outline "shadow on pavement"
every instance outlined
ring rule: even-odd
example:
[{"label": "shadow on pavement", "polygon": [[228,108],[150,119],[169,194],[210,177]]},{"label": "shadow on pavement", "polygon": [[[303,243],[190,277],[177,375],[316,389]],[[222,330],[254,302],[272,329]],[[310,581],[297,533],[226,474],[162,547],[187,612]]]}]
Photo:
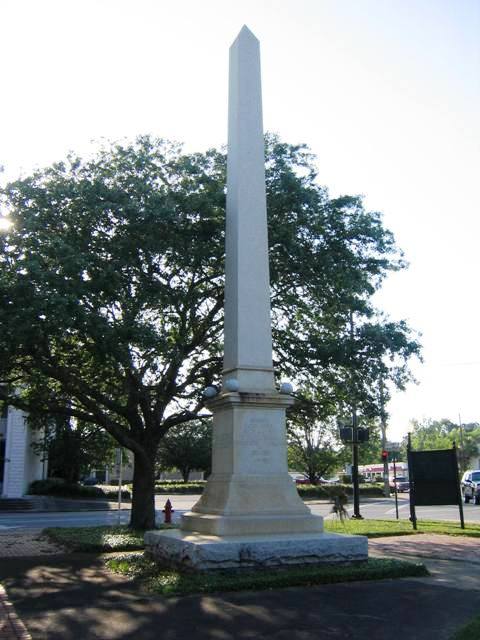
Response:
[{"label": "shadow on pavement", "polygon": [[411,640],[447,640],[454,630],[478,613],[480,592],[467,593],[461,588],[423,579],[403,579],[257,592],[201,595],[170,599],[142,594],[133,582],[107,571],[100,557],[90,554],[70,554],[45,557],[15,558],[2,559],[0,578],[21,617],[35,640],[121,639],[203,640],[266,639],[273,640],[354,639],[384,640],[389,637],[405,637]]}]

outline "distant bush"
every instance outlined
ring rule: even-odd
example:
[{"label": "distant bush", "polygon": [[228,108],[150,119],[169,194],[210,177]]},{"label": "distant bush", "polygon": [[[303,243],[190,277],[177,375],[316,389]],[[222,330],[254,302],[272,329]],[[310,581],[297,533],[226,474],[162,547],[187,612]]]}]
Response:
[{"label": "distant bush", "polygon": [[[104,496],[110,500],[117,500],[118,498],[118,490],[103,490],[102,488],[102,492]],[[128,490],[122,490],[121,495],[122,499],[127,500],[131,499],[131,492]]]},{"label": "distant bush", "polygon": [[195,481],[186,483],[177,481],[163,481],[155,483],[155,493],[160,494],[201,494],[206,484],[206,481]]},{"label": "distant bush", "polygon": [[[303,498],[307,498],[330,499],[341,493],[353,494],[353,489],[351,484],[343,484],[330,484],[310,485],[306,484],[296,485],[299,495]],[[155,483],[155,494],[201,494],[206,484],[206,481],[198,481],[186,483],[175,481],[164,481]],[[362,484],[360,488],[360,494],[366,497],[378,497],[383,495],[383,485],[377,484]]]},{"label": "distant bush", "polygon": [[[297,485],[297,491],[302,498],[306,498],[331,499],[341,493],[345,493],[348,495],[353,495],[353,487],[349,484],[342,484],[303,485]],[[383,495],[383,489],[382,485],[369,485],[363,484],[360,488],[360,495],[367,497],[377,497]]]},{"label": "distant bush", "polygon": [[[29,487],[29,494],[34,495],[45,495],[70,498],[98,498],[117,499],[118,495],[118,491],[106,491],[101,488],[93,486],[86,486],[78,484],[71,484],[67,483],[61,479],[53,478],[42,480],[37,480],[31,483]],[[130,499],[130,491],[122,490],[122,499]]]}]

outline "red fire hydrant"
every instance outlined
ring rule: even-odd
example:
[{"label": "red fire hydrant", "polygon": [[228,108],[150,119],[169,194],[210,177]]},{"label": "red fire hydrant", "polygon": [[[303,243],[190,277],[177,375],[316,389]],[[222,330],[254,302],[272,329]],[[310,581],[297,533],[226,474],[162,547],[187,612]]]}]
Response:
[{"label": "red fire hydrant", "polygon": [[171,514],[174,513],[170,499],[167,499],[167,501],[163,510],[162,510],[165,515],[164,518],[164,523],[171,523]]}]

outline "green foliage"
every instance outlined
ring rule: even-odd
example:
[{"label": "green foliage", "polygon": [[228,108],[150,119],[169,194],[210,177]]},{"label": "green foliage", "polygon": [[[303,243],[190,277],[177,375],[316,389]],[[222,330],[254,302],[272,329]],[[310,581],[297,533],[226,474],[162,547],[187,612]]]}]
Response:
[{"label": "green foliage", "polygon": [[472,640],[476,638],[480,638],[480,616],[477,616],[456,632],[450,640]]},{"label": "green foliage", "polygon": [[[318,485],[297,485],[297,490],[300,496],[304,499],[331,499],[340,493],[344,493],[348,495],[353,495],[353,489],[351,484],[322,484]],[[370,484],[366,485],[362,484],[360,487],[360,495],[366,498],[371,497],[378,497],[383,495],[383,485],[377,484]]]},{"label": "green foliage", "polygon": [[[68,483],[61,479],[52,478],[48,479],[34,481],[29,486],[28,493],[32,495],[45,495],[69,498],[94,498],[117,499],[118,495],[118,491],[107,490],[94,486],[85,486],[77,484]],[[130,491],[122,490],[121,494],[123,499],[130,499],[131,495]]]},{"label": "green foliage", "polygon": [[[480,424],[476,423],[472,423],[460,426],[446,419],[438,420],[428,419],[423,421],[413,420],[410,425],[411,427],[411,436],[412,448],[415,450],[425,450],[448,449],[455,443],[458,449],[458,458],[460,467],[462,471],[468,468],[470,458],[478,455],[480,444]],[[405,436],[402,446],[402,452],[406,458],[407,438]]]},{"label": "green foliage", "polygon": [[172,469],[177,469],[181,472],[184,482],[187,483],[191,471],[195,470],[209,473],[211,465],[212,433],[212,427],[211,420],[196,420],[177,427],[166,434],[160,443],[157,456],[157,472]]},{"label": "green foliage", "polygon": [[43,530],[43,534],[47,535],[50,540],[67,548],[73,551],[94,552],[126,551],[131,550],[143,549],[144,545],[143,538],[143,532],[130,529],[124,526],[98,526],[94,527],[80,527],[70,528],[66,527],[48,528]]},{"label": "green foliage", "polygon": [[[35,415],[64,416],[103,428],[134,455],[132,524],[139,528],[154,526],[153,492],[157,449],[164,436],[173,428],[195,419],[202,407],[201,389],[220,378],[223,301],[225,186],[225,155],[213,149],[203,154],[184,154],[179,146],[145,136],[132,143],[104,148],[88,159],[73,157],[6,186],[0,193],[0,202],[14,224],[0,239],[0,383],[0,398]],[[318,422],[355,400],[358,410],[369,416],[378,410],[377,385],[379,376],[401,388],[409,378],[408,361],[420,348],[405,322],[392,322],[377,313],[370,300],[388,273],[405,267],[402,257],[378,212],[366,212],[359,197],[329,198],[326,190],[318,185],[312,157],[304,146],[291,146],[269,136],[266,142],[266,182],[268,203],[274,356],[277,375],[299,382],[297,386],[316,389]]]},{"label": "green foliage", "polygon": [[30,426],[43,429],[44,437],[32,445],[39,455],[45,455],[48,461],[49,475],[56,478],[62,478],[69,484],[77,483],[91,469],[102,467],[112,463],[116,444],[113,438],[100,427],[64,416],[58,416],[49,417],[33,413],[28,416]]},{"label": "green foliage", "polygon": [[304,429],[298,427],[294,430],[289,428],[288,464],[290,468],[303,472],[310,483],[315,484],[319,482],[321,478],[330,475],[332,471],[338,468],[340,459],[338,452],[334,450],[332,445],[323,443],[321,436],[321,430],[316,431],[306,424]]},{"label": "green foliage", "polygon": [[183,482],[181,483],[176,481],[164,481],[155,483],[155,494],[201,494],[207,481]]},{"label": "green foliage", "polygon": [[370,558],[366,562],[346,565],[322,565],[294,567],[257,571],[245,569],[239,572],[225,571],[190,573],[182,573],[160,567],[153,561],[139,554],[132,554],[106,560],[107,567],[122,574],[137,578],[147,590],[167,597],[201,593],[272,589],[356,581],[385,579],[428,575],[428,571],[423,564],[390,559]]}]

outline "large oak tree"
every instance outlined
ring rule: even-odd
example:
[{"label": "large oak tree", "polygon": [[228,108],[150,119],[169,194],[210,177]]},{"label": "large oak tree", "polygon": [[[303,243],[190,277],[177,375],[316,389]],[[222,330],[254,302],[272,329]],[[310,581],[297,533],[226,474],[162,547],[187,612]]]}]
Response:
[{"label": "large oak tree", "polygon": [[[158,445],[169,430],[194,419],[202,408],[202,388],[219,381],[222,349],[225,192],[225,154],[218,150],[186,155],[178,145],[143,136],[132,143],[103,148],[87,159],[73,157],[5,186],[0,196],[13,224],[0,241],[0,395],[4,400],[35,414],[66,416],[101,426],[134,455],[132,526],[148,529],[154,525],[154,467]],[[383,227],[380,214],[365,211],[360,197],[331,198],[317,182],[313,159],[303,146],[291,146],[270,136],[266,145],[267,195],[268,201],[274,355],[278,375],[303,383],[313,381],[330,407],[342,386],[341,375],[349,361],[348,333],[344,335],[346,314],[364,309],[388,272],[405,266],[390,233]],[[406,361],[419,348],[405,323],[382,324],[373,329],[384,332],[384,340],[371,341],[365,324],[364,345],[356,366],[365,370],[357,391],[367,405],[374,399],[373,379],[381,368],[385,379],[400,381],[407,375]],[[392,332],[402,340],[397,346],[389,340]],[[396,351],[395,362],[383,356]]]}]

